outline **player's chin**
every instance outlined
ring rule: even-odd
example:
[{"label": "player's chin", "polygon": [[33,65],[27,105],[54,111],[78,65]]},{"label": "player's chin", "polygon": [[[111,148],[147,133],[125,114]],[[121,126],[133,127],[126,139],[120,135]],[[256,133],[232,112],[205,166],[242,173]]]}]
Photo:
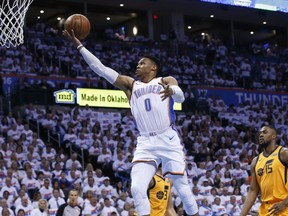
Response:
[{"label": "player's chin", "polygon": [[141,75],[139,73],[135,73],[135,77],[138,79],[141,79]]},{"label": "player's chin", "polygon": [[259,145],[264,148],[268,147],[270,143],[271,142],[267,142],[263,141],[258,143],[260,144]]}]

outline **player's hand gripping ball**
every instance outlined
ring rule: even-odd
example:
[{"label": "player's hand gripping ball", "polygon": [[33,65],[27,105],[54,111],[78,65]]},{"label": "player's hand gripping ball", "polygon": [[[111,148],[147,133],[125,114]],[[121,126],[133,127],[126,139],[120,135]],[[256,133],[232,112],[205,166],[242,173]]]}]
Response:
[{"label": "player's hand gripping ball", "polygon": [[76,38],[80,39],[78,40],[82,40],[84,39],[89,35],[90,31],[90,23],[87,17],[81,14],[74,14],[70,16],[69,16],[65,22],[64,27],[71,35],[71,30],[73,30]]}]

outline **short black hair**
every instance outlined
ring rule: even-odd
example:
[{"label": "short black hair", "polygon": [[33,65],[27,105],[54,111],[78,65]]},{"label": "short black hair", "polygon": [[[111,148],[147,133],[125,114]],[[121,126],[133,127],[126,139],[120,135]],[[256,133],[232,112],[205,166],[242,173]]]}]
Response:
[{"label": "short black hair", "polygon": [[272,125],[264,125],[261,127],[266,127],[270,129],[271,131],[272,129],[272,132],[276,135],[277,135],[277,131],[275,127]]},{"label": "short black hair", "polygon": [[161,67],[161,65],[160,61],[157,57],[150,55],[147,55],[143,56],[143,58],[147,58],[151,60],[152,62],[153,60],[153,64],[154,62],[157,67],[157,72],[159,72]]}]

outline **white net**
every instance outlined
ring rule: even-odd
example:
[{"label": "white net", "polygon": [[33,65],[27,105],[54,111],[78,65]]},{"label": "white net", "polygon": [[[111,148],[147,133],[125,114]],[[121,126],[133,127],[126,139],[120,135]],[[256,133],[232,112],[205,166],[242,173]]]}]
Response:
[{"label": "white net", "polygon": [[0,45],[9,48],[10,46],[14,46],[15,47],[23,43],[24,41],[23,29],[25,16],[29,6],[32,2],[34,0],[2,0],[2,4],[0,10]]}]

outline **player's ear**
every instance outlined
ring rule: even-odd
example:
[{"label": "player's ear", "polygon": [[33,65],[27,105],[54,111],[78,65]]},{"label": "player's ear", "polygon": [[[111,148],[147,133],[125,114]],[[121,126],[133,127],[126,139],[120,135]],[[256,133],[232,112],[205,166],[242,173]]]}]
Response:
[{"label": "player's ear", "polygon": [[157,72],[157,68],[158,69],[156,64],[153,64],[152,67],[153,71]]},{"label": "player's ear", "polygon": [[276,137],[275,133],[273,136],[272,134],[272,138],[275,139]]}]

